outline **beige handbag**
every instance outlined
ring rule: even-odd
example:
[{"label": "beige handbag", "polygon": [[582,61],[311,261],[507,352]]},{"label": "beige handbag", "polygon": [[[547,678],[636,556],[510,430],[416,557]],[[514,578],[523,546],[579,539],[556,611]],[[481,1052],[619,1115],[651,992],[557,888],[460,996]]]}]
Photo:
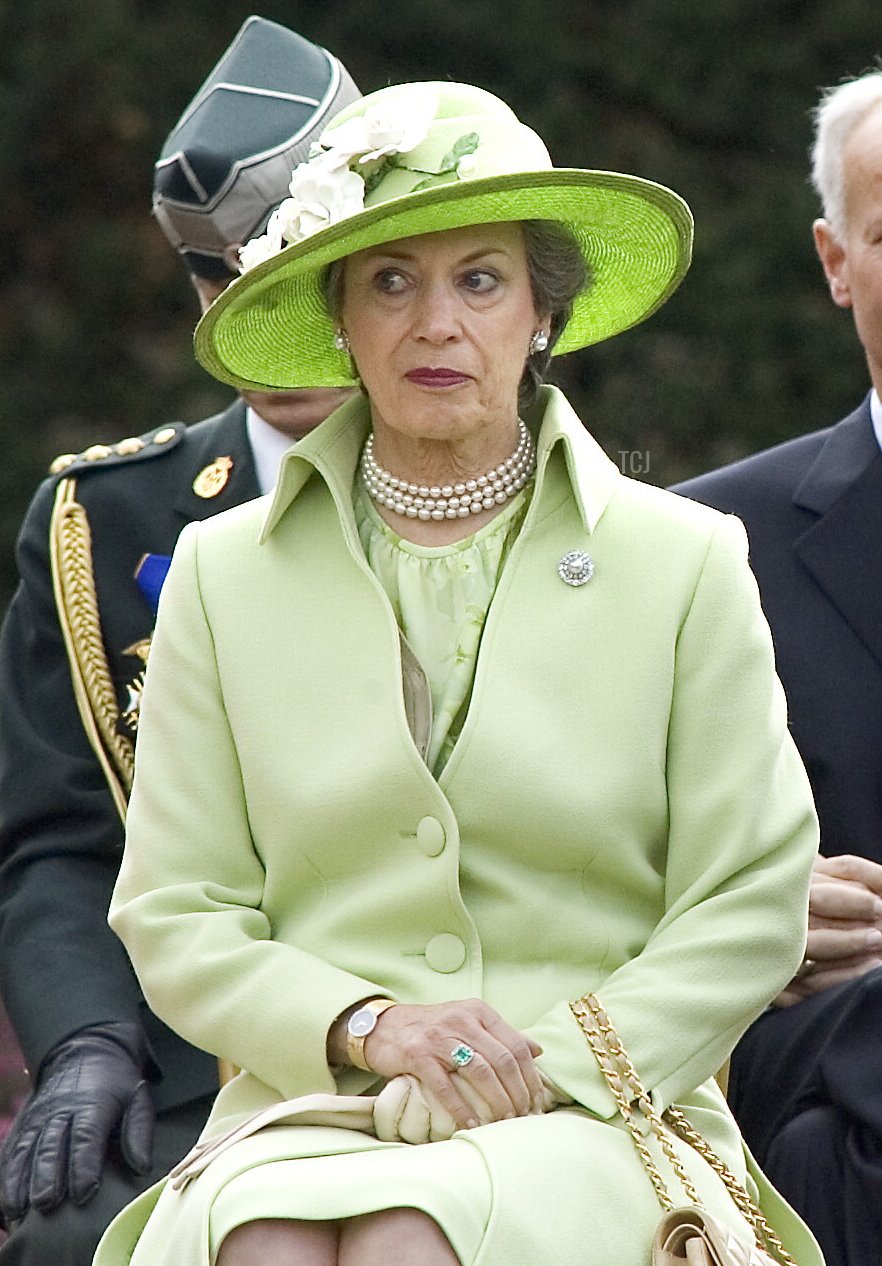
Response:
[{"label": "beige handbag", "polygon": [[[678,1109],[672,1106],[659,1115],[643,1086],[612,1024],[595,995],[590,993],[570,1005],[624,1119],[664,1213],[651,1243],[652,1266],[767,1266],[797,1266],[766,1219],[735,1176]],[[752,1243],[716,1219],[701,1206],[700,1198],[673,1145],[672,1133],[699,1153],[721,1179],[740,1213],[754,1232]],[[690,1205],[676,1207],[638,1124],[645,1120],[684,1189]]]}]

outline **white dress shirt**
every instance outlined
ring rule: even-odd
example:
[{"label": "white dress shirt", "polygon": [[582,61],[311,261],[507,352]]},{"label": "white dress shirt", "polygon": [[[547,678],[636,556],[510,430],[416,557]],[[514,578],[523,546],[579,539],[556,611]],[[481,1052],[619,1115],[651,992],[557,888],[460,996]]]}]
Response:
[{"label": "white dress shirt", "polygon": [[252,408],[248,407],[246,417],[247,436],[253,453],[256,477],[261,494],[266,494],[275,487],[282,458],[295,442],[273,427],[258,415]]},{"label": "white dress shirt", "polygon": [[871,393],[870,405],[872,422],[877,441],[882,450],[882,401],[874,388]]}]

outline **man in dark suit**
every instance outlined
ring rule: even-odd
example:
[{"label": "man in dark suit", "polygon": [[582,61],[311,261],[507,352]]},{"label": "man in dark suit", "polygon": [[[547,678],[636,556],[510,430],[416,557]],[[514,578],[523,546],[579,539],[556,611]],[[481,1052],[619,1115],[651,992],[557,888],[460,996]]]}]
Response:
[{"label": "man in dark suit", "polygon": [[[28,510],[17,546],[20,580],[0,638],[0,989],[32,1074],[33,1088],[0,1154],[0,1205],[11,1233],[0,1251],[1,1266],[88,1266],[103,1228],[120,1208],[172,1166],[193,1145],[218,1086],[217,1061],[184,1043],[149,1012],[120,942],[107,928],[106,911],[120,861],[141,687],[159,589],[178,534],[186,523],[218,512],[271,489],[283,451],[325,417],[348,392],[251,393],[217,416],[188,428],[178,422],[57,460]],[[263,229],[272,207],[286,196],[290,175],[331,117],[360,94],[338,60],[280,25],[250,17],[170,135],[156,166],[154,209],[158,222],[188,268],[204,309],[235,273],[239,245]]]},{"label": "man in dark suit", "polygon": [[729,1097],[748,1142],[769,1176],[815,1231],[830,1266],[877,1266],[882,1259],[882,934],[882,392],[882,72],[877,71],[826,92],[816,113],[813,178],[824,212],[814,225],[815,242],[834,303],[851,310],[869,368],[873,390],[857,409],[839,423],[681,485],[674,490],[740,516],[748,529],[752,562],[775,641],[778,669],[788,697],[792,729],[813,785],[821,826],[821,849],[812,886],[807,956],[797,977],[743,1038],[732,1058]]}]

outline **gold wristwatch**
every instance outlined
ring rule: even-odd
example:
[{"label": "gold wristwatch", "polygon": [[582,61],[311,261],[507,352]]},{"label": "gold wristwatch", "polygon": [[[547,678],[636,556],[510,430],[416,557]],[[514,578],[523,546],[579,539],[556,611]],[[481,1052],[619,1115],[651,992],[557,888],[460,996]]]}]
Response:
[{"label": "gold wristwatch", "polygon": [[373,1071],[366,1061],[364,1053],[365,1040],[373,1031],[381,1014],[388,1009],[396,1005],[395,1001],[385,998],[376,998],[367,1001],[359,1006],[350,1016],[346,1025],[346,1047],[347,1057],[351,1065],[366,1071]]}]

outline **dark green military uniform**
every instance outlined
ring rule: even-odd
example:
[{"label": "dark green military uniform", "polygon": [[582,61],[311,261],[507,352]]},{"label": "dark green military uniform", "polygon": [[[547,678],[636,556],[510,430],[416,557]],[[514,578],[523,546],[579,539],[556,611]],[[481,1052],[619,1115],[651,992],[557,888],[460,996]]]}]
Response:
[{"label": "dark green military uniform", "polygon": [[[193,426],[163,426],[137,440],[89,449],[39,487],[21,530],[17,551],[20,582],[7,615],[0,645],[0,988],[30,1068],[34,1069],[63,1037],[90,1024],[131,1019],[144,1026],[156,1067],[152,1093],[160,1113],[154,1171],[139,1180],[122,1167],[108,1175],[87,1209],[96,1226],[95,1242],[112,1213],[174,1162],[199,1130],[219,1081],[216,1061],[184,1043],[148,1011],[121,943],[96,913],[107,908],[122,852],[123,826],[114,786],[126,789],[135,730],[138,688],[154,616],[134,577],[143,554],[170,555],[182,527],[258,495],[253,462],[246,435],[244,403],[238,401],[224,413]],[[102,752],[93,749],[71,686],[72,674],[112,685],[100,698],[107,711],[104,735],[94,728]],[[45,1218],[33,1211],[27,1217],[44,1221],[49,1243],[58,1243],[57,1257],[44,1249],[46,1266],[59,1266],[68,1206]],[[37,1260],[12,1256],[15,1237],[0,1252],[0,1261]],[[89,595],[90,572],[94,582],[95,607]],[[90,608],[100,623],[90,628]]]},{"label": "dark green military uniform", "polygon": [[[219,1080],[215,1060],[183,1043],[148,1011],[121,944],[106,925],[106,914],[123,849],[123,820],[132,776],[140,687],[153,624],[152,608],[134,574],[143,555],[169,556],[183,526],[251,498],[258,490],[241,401],[222,415],[191,427],[161,425],[149,435],[94,447],[64,462],[37,491],[17,544],[20,582],[0,642],[0,988],[36,1084],[0,1150],[0,1207],[17,1225],[0,1251],[0,1266],[88,1266],[102,1230],[121,1206],[180,1159],[200,1131]],[[194,278],[223,284],[235,275],[237,246],[263,230],[275,206],[287,196],[291,174],[337,112],[361,94],[334,54],[276,23],[251,16],[172,128],[154,169],[153,210],[157,223]],[[135,1177],[149,1162],[153,1104],[158,1114],[151,1172]],[[141,1082],[149,1076],[151,1104]]]}]

